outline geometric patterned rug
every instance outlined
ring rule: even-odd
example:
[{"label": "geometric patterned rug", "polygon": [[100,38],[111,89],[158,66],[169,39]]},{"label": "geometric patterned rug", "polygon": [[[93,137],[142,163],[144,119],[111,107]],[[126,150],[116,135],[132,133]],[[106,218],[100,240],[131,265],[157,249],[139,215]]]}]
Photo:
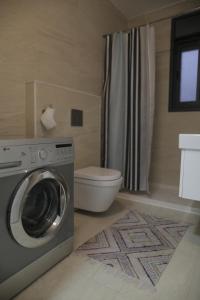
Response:
[{"label": "geometric patterned rug", "polygon": [[111,267],[116,268],[130,276],[148,282],[151,286],[155,286],[170,260],[177,246],[190,225],[188,224],[177,222],[167,219],[158,217],[154,217],[140,212],[131,210],[122,218],[115,223],[110,227],[102,231],[82,245],[76,250],[77,253],[86,255]]}]

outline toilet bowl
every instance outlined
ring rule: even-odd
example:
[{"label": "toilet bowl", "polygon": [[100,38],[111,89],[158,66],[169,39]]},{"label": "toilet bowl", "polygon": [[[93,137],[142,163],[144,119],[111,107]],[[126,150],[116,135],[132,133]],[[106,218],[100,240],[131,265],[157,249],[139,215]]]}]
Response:
[{"label": "toilet bowl", "polygon": [[122,177],[120,172],[116,170],[97,167],[91,167],[93,166],[81,169],[75,171],[74,178],[74,204],[75,208],[76,208],[93,212],[102,212],[107,210],[110,206],[114,200],[121,186],[122,182]]}]

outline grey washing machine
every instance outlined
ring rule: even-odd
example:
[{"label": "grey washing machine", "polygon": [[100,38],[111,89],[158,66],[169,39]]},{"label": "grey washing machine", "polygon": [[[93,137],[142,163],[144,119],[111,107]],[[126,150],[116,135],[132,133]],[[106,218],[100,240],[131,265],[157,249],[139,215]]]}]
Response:
[{"label": "grey washing machine", "polygon": [[56,139],[36,139],[14,140],[0,140],[0,300],[6,300],[11,298],[36,279],[72,251],[73,245],[74,224],[73,217],[74,206],[73,205],[73,182],[74,164],[73,143],[71,138],[60,138]]}]

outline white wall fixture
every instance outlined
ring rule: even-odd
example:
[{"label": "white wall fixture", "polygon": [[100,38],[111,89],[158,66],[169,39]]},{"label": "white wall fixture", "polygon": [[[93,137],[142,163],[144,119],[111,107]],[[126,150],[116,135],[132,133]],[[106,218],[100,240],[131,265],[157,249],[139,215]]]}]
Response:
[{"label": "white wall fixture", "polygon": [[55,111],[55,110],[50,104],[42,113],[41,118],[40,116],[40,120],[42,124],[46,130],[50,130],[56,127],[56,122],[54,117]]},{"label": "white wall fixture", "polygon": [[179,137],[179,147],[181,150],[181,166],[180,177],[179,196],[183,198],[200,201],[200,134],[180,134]]},{"label": "white wall fixture", "polygon": [[[100,163],[100,135],[101,113],[101,97],[84,91],[77,90],[64,86],[41,81],[36,80],[31,82],[26,82],[26,123],[27,137],[31,138],[36,137],[46,137],[50,138],[72,136],[75,144],[75,168],[77,169],[86,167],[90,165],[98,166]],[[56,127],[51,130],[46,130],[41,124],[41,114],[44,108],[49,108],[50,116],[53,112],[50,107],[50,103],[55,112]],[[75,126],[71,126],[71,110],[80,110],[82,117],[82,123],[78,115],[78,123],[76,119]],[[76,126],[81,124],[84,126]],[[49,112],[46,116],[49,117]]]}]

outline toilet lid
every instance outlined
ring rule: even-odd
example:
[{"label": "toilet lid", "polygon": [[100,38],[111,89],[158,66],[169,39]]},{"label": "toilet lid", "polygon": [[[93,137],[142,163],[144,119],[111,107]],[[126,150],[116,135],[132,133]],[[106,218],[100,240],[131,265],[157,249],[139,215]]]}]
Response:
[{"label": "toilet lid", "polygon": [[76,170],[74,174],[75,178],[89,179],[92,180],[100,181],[100,180],[104,181],[109,180],[115,180],[120,178],[121,176],[121,172],[117,170],[103,168],[97,167],[91,167],[93,166],[85,168],[77,170]]}]

